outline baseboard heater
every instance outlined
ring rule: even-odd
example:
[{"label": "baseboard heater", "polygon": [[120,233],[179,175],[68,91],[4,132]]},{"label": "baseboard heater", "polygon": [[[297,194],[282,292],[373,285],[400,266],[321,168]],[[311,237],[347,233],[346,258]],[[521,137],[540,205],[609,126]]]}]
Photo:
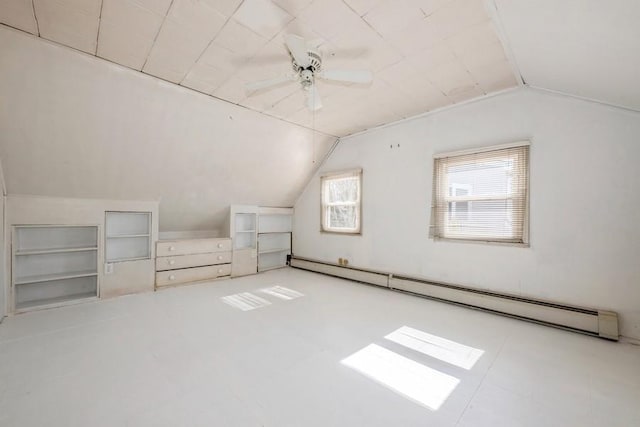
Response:
[{"label": "baseboard heater", "polygon": [[583,308],[488,291],[404,276],[379,271],[350,267],[293,256],[290,262],[291,267],[315,272],[382,287],[436,300],[486,311],[519,319],[617,341],[619,337],[617,313],[611,311]]}]

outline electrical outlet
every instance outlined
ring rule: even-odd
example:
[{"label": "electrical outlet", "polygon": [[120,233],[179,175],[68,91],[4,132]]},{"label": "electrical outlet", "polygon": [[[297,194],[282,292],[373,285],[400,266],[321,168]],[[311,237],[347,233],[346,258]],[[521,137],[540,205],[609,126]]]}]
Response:
[{"label": "electrical outlet", "polygon": [[112,263],[106,263],[105,266],[105,274],[112,274],[114,270],[114,264]]}]

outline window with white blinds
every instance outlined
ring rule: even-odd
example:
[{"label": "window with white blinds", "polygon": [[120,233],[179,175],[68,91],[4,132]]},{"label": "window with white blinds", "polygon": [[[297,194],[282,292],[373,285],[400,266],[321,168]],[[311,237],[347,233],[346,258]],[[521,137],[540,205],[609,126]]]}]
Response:
[{"label": "window with white blinds", "polygon": [[528,207],[529,143],[519,143],[506,146],[492,147],[472,152],[468,151],[439,155],[434,159],[433,201],[432,205],[431,236],[437,238],[528,244]]},{"label": "window with white blinds", "polygon": [[321,223],[322,231],[350,234],[359,234],[361,230],[361,189],[362,169],[352,171],[335,173],[326,175],[321,177],[321,204],[322,214]]}]

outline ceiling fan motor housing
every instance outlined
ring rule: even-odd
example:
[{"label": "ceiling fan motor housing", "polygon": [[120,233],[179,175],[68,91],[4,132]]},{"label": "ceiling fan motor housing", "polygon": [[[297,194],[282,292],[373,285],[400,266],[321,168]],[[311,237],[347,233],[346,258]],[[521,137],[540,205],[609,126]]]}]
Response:
[{"label": "ceiling fan motor housing", "polygon": [[300,80],[303,86],[306,87],[313,84],[314,77],[314,73],[320,71],[322,63],[322,58],[319,51],[313,50],[308,50],[307,52],[310,65],[305,68],[297,64],[296,60],[292,58],[292,67],[294,71],[300,75]]}]

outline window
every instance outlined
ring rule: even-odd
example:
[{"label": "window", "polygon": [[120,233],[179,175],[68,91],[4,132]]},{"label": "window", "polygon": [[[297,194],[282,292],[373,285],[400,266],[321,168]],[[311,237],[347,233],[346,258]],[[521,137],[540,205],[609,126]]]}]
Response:
[{"label": "window", "polygon": [[351,234],[359,234],[361,231],[361,190],[362,170],[359,170],[330,174],[321,177],[321,201],[322,211],[321,226],[322,231]]},{"label": "window", "polygon": [[431,237],[439,238],[528,244],[528,167],[529,147],[528,143],[519,143],[506,146],[490,147],[486,149],[436,155],[434,162],[434,179],[431,230]]}]

